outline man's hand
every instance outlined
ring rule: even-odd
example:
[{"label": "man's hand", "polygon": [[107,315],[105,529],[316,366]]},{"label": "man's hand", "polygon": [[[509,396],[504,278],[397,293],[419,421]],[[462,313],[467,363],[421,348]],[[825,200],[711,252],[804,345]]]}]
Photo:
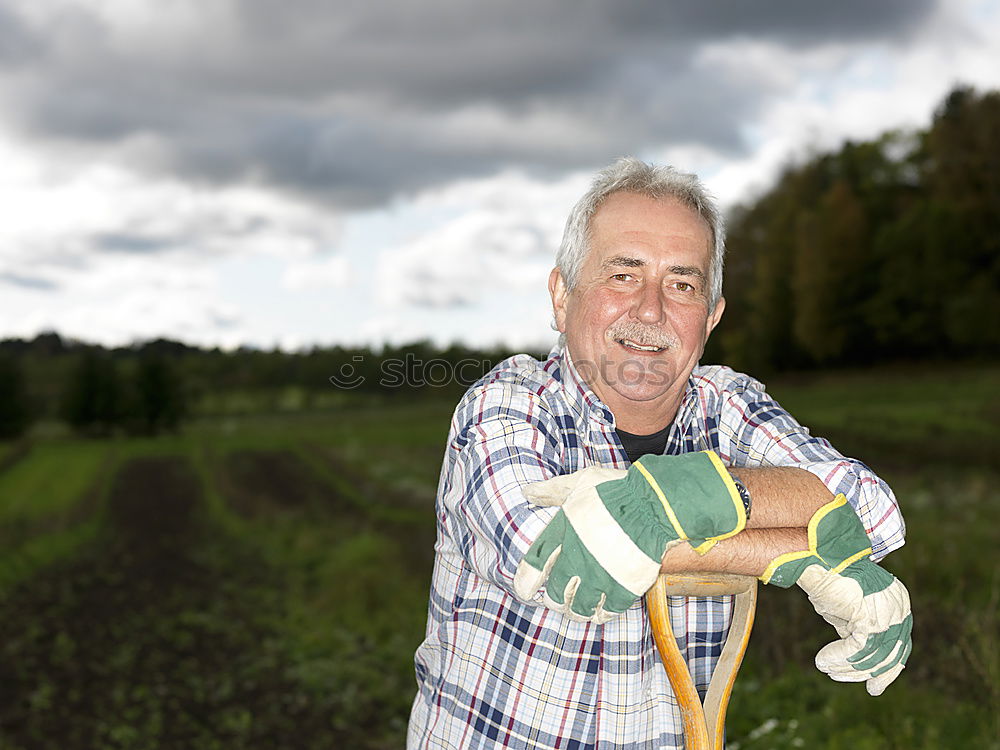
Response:
[{"label": "man's hand", "polygon": [[746,525],[743,504],[728,472],[715,454],[708,451],[677,456],[645,456],[626,471],[594,467],[527,486],[523,494],[538,505],[561,506],[558,512],[531,546],[518,567],[514,582],[515,594],[527,600],[545,586],[545,605],[574,619],[602,623],[629,608],[656,580],[664,553],[671,545],[686,541],[702,555],[719,540],[736,534]]},{"label": "man's hand", "polygon": [[816,611],[837,630],[840,639],[825,646],[816,656],[816,667],[837,681],[865,681],[869,693],[874,696],[881,694],[903,669],[911,650],[912,614],[907,590],[899,580],[867,558],[871,553],[870,542],[858,517],[841,494],[835,500],[819,509],[810,521],[808,529],[809,547],[807,551],[784,554],[775,559],[761,577],[762,581],[784,587],[797,583],[807,594]]}]

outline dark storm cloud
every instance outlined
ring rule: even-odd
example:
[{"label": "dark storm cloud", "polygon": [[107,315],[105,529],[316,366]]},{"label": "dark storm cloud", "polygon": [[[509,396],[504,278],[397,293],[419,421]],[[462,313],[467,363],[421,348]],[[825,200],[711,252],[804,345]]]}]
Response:
[{"label": "dark storm cloud", "polygon": [[82,9],[62,12],[51,29],[35,28],[0,2],[0,22],[11,21],[0,37],[0,65],[32,57],[30,69],[7,96],[8,111],[28,134],[111,148],[140,137],[155,147],[129,153],[130,165],[211,182],[258,181],[319,198],[343,207],[371,206],[451,179],[489,174],[510,165],[549,175],[601,163],[615,156],[671,144],[696,143],[732,153],[742,148],[739,126],[751,119],[770,93],[765,82],[753,86],[727,72],[693,64],[700,45],[737,37],[763,39],[790,46],[872,39],[903,40],[930,17],[933,0],[851,0],[830,5],[781,0],[770,2],[631,2],[560,0],[542,3],[465,3],[451,2],[336,4],[321,0],[248,0],[233,4],[234,14],[212,14],[219,4],[205,3],[205,30],[172,31],[168,24],[151,49],[121,43],[122,33]]},{"label": "dark storm cloud", "polygon": [[0,68],[13,69],[30,61],[42,53],[44,47],[40,35],[23,22],[18,14],[0,4]]},{"label": "dark storm cloud", "polygon": [[876,2],[868,0],[847,0],[835,3],[812,3],[799,0],[767,0],[752,2],[745,0],[717,0],[713,2],[627,2],[619,6],[618,18],[623,26],[636,30],[673,26],[682,34],[700,37],[753,36],[793,43],[810,43],[826,41],[835,38],[842,41],[903,36],[919,26],[933,7],[933,0],[887,0]]}]

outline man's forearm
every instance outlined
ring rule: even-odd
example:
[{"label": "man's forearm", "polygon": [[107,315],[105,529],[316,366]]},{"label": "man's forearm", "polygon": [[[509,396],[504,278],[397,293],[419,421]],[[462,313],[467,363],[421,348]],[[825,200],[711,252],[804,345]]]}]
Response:
[{"label": "man's forearm", "polygon": [[667,573],[702,572],[722,572],[754,576],[761,576],[772,560],[784,553],[805,550],[808,546],[806,528],[779,528],[775,529],[747,529],[731,538],[720,541],[705,555],[699,556],[690,545],[683,543],[672,546],[663,557],[661,571]]},{"label": "man's forearm", "polygon": [[794,467],[775,467],[755,468],[729,467],[729,472],[742,481],[749,491],[752,499],[751,515],[747,523],[747,529],[805,528],[816,511],[834,498],[827,487],[813,473]]},{"label": "man's forearm", "polygon": [[705,556],[698,556],[688,544],[675,545],[664,555],[661,571],[666,572],[724,572],[757,576],[762,574],[770,562],[781,554],[808,549],[807,527],[814,512],[834,498],[826,486],[814,475],[804,470],[792,467],[740,468],[732,467],[729,472],[739,478],[750,492],[753,504],[750,518],[744,531],[715,545]]}]

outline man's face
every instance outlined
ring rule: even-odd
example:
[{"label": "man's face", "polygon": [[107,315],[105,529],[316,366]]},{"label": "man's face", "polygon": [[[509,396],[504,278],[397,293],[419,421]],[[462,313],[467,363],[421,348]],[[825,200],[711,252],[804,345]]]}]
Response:
[{"label": "man's face", "polygon": [[708,309],[711,233],[707,224],[695,211],[672,199],[654,199],[631,193],[617,193],[608,197],[592,217],[590,247],[574,290],[569,293],[557,268],[550,275],[549,287],[558,329],[566,335],[567,345],[575,365],[598,397],[613,410],[619,427],[629,432],[654,431],[665,426],[673,417],[685,391],[687,380],[725,306],[721,299],[712,311]]}]

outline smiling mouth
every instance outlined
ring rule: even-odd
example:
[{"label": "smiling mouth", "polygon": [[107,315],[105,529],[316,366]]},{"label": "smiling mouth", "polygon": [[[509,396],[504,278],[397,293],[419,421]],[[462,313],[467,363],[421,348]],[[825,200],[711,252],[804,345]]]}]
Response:
[{"label": "smiling mouth", "polygon": [[629,339],[616,339],[617,343],[626,348],[631,350],[652,353],[658,353],[666,350],[667,347],[661,347],[653,345],[648,345],[640,344]]}]

